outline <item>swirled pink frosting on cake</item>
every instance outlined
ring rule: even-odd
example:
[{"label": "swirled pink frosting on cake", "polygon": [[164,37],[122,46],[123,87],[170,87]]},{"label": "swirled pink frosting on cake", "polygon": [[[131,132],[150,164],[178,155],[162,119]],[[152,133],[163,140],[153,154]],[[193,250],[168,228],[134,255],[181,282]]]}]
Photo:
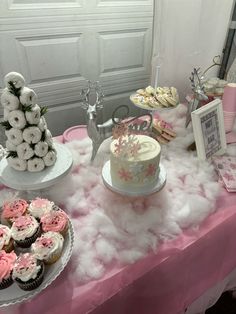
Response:
[{"label": "swirled pink frosting on cake", "polygon": [[41,218],[42,215],[48,213],[53,209],[54,203],[55,202],[52,202],[47,199],[39,198],[35,198],[37,199],[32,200],[30,204],[28,209],[29,213],[33,215],[33,216],[37,218]]},{"label": "swirled pink frosting on cake", "polygon": [[28,208],[28,204],[25,200],[21,199],[18,199],[11,202],[8,202],[4,203],[3,208],[3,217],[6,219],[13,219],[17,217],[21,216],[25,213],[27,208]]},{"label": "swirled pink frosting on cake", "polygon": [[0,224],[0,250],[2,250],[2,248],[6,245],[8,245],[11,238],[11,232],[10,228],[9,228],[5,225]]},{"label": "swirled pink frosting on cake", "polygon": [[7,253],[3,250],[1,250],[0,253],[0,281],[1,283],[3,279],[8,279],[13,269],[13,267],[17,257],[15,253],[12,251],[11,253]]},{"label": "swirled pink frosting on cake", "polygon": [[46,214],[44,214],[41,218],[42,228],[44,232],[50,231],[59,232],[63,231],[66,227],[68,222],[68,217],[64,211],[60,210],[54,210]]}]

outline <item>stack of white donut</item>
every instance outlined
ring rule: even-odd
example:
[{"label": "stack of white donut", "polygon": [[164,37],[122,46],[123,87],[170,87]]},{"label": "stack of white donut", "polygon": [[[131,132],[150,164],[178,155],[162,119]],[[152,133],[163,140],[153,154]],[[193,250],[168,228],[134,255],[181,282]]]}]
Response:
[{"label": "stack of white donut", "polygon": [[156,89],[150,86],[149,86],[144,89],[140,89],[136,91],[136,94],[132,95],[130,98],[133,103],[148,108],[152,109],[164,107],[175,107],[179,102],[179,98],[177,90],[175,87],[157,87]]},{"label": "stack of white donut", "polygon": [[1,96],[1,103],[4,109],[4,120],[1,124],[5,129],[5,133],[7,138],[6,143],[6,148],[8,152],[7,159],[9,165],[16,170],[20,171],[39,172],[43,170],[46,167],[54,165],[56,161],[56,151],[53,142],[51,132],[48,130],[46,121],[43,115],[46,112],[45,107],[41,108],[37,103],[37,95],[33,90],[25,86],[25,80],[23,76],[16,72],[10,72],[5,76],[4,81],[6,86]]}]

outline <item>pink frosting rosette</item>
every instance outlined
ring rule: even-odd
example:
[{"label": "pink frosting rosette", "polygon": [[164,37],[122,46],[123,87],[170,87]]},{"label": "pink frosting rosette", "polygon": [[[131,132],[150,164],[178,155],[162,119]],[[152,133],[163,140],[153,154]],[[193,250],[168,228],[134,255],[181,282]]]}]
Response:
[{"label": "pink frosting rosette", "polygon": [[11,202],[8,202],[4,203],[3,208],[3,218],[8,219],[10,220],[21,216],[24,215],[28,207],[28,203],[24,200],[22,199],[18,199]]},{"label": "pink frosting rosette", "polygon": [[17,257],[15,253],[14,252],[8,253],[7,253],[3,250],[1,250],[0,253],[0,282],[5,279],[8,279],[11,274],[15,262]]},{"label": "pink frosting rosette", "polygon": [[54,210],[48,213],[44,214],[41,218],[42,230],[45,232],[51,231],[56,232],[60,232],[63,236],[67,230],[68,226],[68,217],[65,212],[59,209],[60,210]]}]

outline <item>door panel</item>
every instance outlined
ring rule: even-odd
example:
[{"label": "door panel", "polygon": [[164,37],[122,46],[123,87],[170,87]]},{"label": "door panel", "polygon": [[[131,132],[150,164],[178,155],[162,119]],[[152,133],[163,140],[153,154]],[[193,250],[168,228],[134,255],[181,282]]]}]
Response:
[{"label": "door panel", "polygon": [[100,81],[106,96],[104,102],[105,107],[103,120],[109,118],[114,107],[122,103],[128,104],[135,109],[129,102],[129,94],[135,90],[148,84],[150,79],[150,67],[152,43],[153,0],[122,0],[116,1],[108,0],[0,0],[0,87],[3,88],[3,76],[10,71],[16,71],[23,74],[29,87],[33,88],[38,95],[40,105],[47,105],[49,109],[48,118],[50,127],[54,135],[61,133],[68,127],[80,123],[84,123],[85,114],[79,107],[81,89],[85,86],[87,79]]}]

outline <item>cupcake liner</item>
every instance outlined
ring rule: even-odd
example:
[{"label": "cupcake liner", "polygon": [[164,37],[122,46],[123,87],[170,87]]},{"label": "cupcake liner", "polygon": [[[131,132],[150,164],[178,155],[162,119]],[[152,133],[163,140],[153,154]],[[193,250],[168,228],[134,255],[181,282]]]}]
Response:
[{"label": "cupcake liner", "polygon": [[32,243],[36,241],[36,240],[41,234],[41,227],[39,226],[36,231],[35,234],[30,237],[25,239],[26,240],[15,240],[16,245],[19,247],[26,248],[30,247]]},{"label": "cupcake liner", "polygon": [[55,263],[61,256],[61,254],[62,252],[58,253],[52,253],[48,259],[43,261],[46,263],[44,264],[50,265]]},{"label": "cupcake liner", "polygon": [[8,244],[3,246],[3,250],[7,253],[10,253],[14,248],[14,240],[11,238]]},{"label": "cupcake liner", "polygon": [[7,279],[3,279],[1,283],[0,281],[0,290],[7,288],[13,284],[13,280],[11,274]]},{"label": "cupcake liner", "polygon": [[37,262],[41,265],[41,269],[40,272],[39,272],[37,277],[34,279],[29,280],[28,282],[24,282],[19,279],[15,278],[15,281],[20,288],[25,291],[30,291],[35,289],[40,286],[43,281],[44,277],[44,273],[45,269],[44,263],[40,261]]}]

